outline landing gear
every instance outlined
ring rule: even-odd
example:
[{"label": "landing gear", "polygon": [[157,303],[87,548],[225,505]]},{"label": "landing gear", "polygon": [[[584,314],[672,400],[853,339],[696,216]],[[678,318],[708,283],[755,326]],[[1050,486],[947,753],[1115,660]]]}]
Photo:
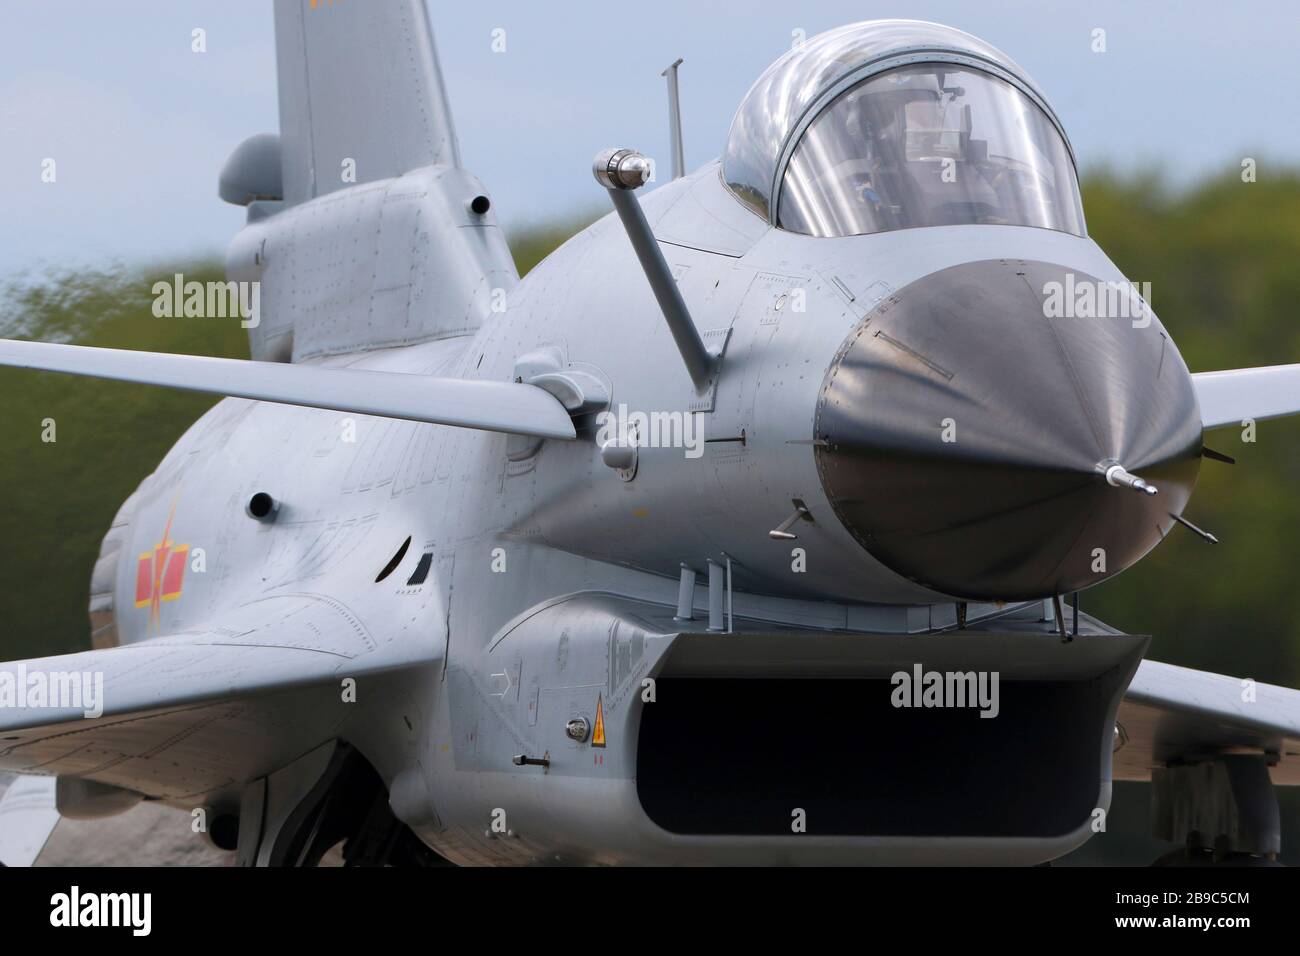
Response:
[{"label": "landing gear", "polygon": [[[345,866],[383,866],[406,867],[452,866],[452,864],[423,844],[408,826],[395,818],[390,808],[386,791],[380,785],[371,796],[369,808],[360,827],[345,835],[342,851]],[[348,828],[344,825],[333,830],[336,834]]]},{"label": "landing gear", "polygon": [[1204,759],[1176,764],[1152,774],[1152,821],[1153,835],[1185,846],[1161,857],[1152,865],[1183,867],[1220,866],[1280,866],[1276,859],[1280,851],[1280,814],[1268,771],[1269,755],[1261,753],[1215,754]]},{"label": "landing gear", "polygon": [[1211,848],[1200,846],[1190,846],[1170,852],[1156,859],[1151,865],[1157,867],[1283,867],[1282,863],[1278,862],[1274,856],[1227,852],[1220,853]]},{"label": "landing gear", "polygon": [[341,844],[343,866],[429,866],[452,865],[422,844],[408,826],[393,816],[382,780],[362,754],[345,743],[334,742],[248,787],[241,802],[238,863],[247,866],[318,866],[327,853]]}]

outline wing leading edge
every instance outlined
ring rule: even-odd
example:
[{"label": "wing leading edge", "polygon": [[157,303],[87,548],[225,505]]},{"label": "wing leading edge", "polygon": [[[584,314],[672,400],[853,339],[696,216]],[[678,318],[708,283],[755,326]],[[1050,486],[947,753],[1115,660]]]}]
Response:
[{"label": "wing leading edge", "polygon": [[1150,780],[1152,771],[1171,763],[1190,761],[1221,753],[1253,752],[1277,755],[1270,775],[1275,785],[1300,785],[1300,691],[1148,660],[1141,663],[1121,703],[1117,720],[1118,743],[1114,758],[1114,776],[1120,780]]},{"label": "wing leading edge", "polygon": [[544,389],[523,383],[457,379],[362,369],[336,368],[0,339],[0,365],[88,376],[344,412],[564,440],[575,439],[575,427],[560,401]]},{"label": "wing leading edge", "polygon": [[1195,373],[1191,375],[1201,411],[1203,428],[1208,429],[1232,425],[1240,425],[1246,420],[1263,420],[1300,413],[1300,364]]},{"label": "wing leading edge", "polygon": [[[429,659],[419,645],[373,633],[340,602],[305,593],[265,598],[243,606],[211,626],[115,648],[0,664],[0,697],[12,698],[0,710],[0,771],[81,777],[169,801],[238,786],[271,772],[331,739],[381,724],[402,726],[400,715],[384,714],[402,698],[403,681],[418,679]],[[354,681],[352,699],[344,691],[347,677]]]}]

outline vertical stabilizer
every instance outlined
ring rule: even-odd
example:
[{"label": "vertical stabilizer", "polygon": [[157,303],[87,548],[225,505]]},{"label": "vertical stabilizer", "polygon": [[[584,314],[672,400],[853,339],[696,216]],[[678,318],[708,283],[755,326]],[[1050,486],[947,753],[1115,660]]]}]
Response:
[{"label": "vertical stabilizer", "polygon": [[284,200],[290,206],[350,185],[395,177],[418,167],[434,165],[459,166],[460,160],[451,115],[424,0],[274,0]]},{"label": "vertical stabilizer", "polygon": [[275,0],[281,136],[254,136],[239,147],[223,169],[219,189],[222,199],[249,207],[248,223],[233,240],[227,255],[227,279],[257,284],[260,300],[258,321],[249,326],[251,355],[259,360],[290,361],[474,334],[519,280],[485,186],[462,166],[424,0]]}]

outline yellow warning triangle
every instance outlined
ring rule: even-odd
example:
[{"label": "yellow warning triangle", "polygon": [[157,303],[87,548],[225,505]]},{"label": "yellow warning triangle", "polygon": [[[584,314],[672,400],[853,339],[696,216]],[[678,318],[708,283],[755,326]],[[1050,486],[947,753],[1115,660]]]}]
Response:
[{"label": "yellow warning triangle", "polygon": [[598,700],[591,743],[591,746],[604,748],[606,745],[606,739],[603,712],[603,695],[598,695]]}]

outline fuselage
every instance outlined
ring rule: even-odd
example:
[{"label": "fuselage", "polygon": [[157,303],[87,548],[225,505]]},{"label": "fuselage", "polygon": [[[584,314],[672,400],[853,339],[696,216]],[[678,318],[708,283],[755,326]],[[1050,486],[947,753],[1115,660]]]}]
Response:
[{"label": "fuselage", "polygon": [[[1092,241],[1048,230],[1005,226],[951,226],[823,240],[754,226],[744,210],[726,222],[728,195],[710,166],[654,192],[644,202],[699,329],[727,337],[722,370],[712,395],[693,389],[617,221],[609,216],[573,238],[527,276],[510,295],[508,308],[470,336],[314,360],[327,364],[466,377],[509,378],[519,355],[548,346],[607,384],[612,409],[696,417],[704,441],[698,458],[682,447],[641,447],[631,481],[603,463],[594,439],[596,418],[580,422],[579,441],[531,443],[496,434],[237,400],[222,401],[187,433],[138,492],[123,555],[187,546],[190,563],[172,594],[140,606],[136,563],[122,560],[115,579],[118,633],[128,643],[221,620],[223,612],[279,593],[309,594],[343,606],[369,629],[426,646],[436,679],[412,708],[423,716],[395,740],[370,748],[388,783],[408,771],[405,811],[424,838],[468,860],[493,789],[454,727],[467,702],[527,676],[490,661],[489,649],[531,612],[564,594],[599,593],[671,607],[681,567],[731,560],[735,616],[767,626],[904,633],[931,629],[953,597],[910,579],[880,562],[839,519],[819,472],[816,422],[829,366],[881,304],[923,278],[974,261],[1048,261],[1112,281],[1124,278]],[[768,536],[798,499],[814,519],[799,524],[794,542]],[[246,505],[260,491],[278,503],[272,521],[250,518]],[[611,752],[608,773],[629,787],[633,773]],[[722,211],[710,217],[673,217],[683,203]],[[581,859],[596,852],[568,840],[564,852]],[[617,706],[605,718],[636,726]],[[519,853],[533,859],[549,849],[531,844]],[[421,784],[412,791],[408,773],[418,764]]]},{"label": "fuselage", "polygon": [[[274,587],[277,578],[221,565],[227,548],[245,564],[275,560],[286,583],[323,574],[319,551],[344,546],[287,540],[324,526],[407,522],[415,553],[422,540],[448,544],[487,533],[511,543],[594,561],[616,574],[674,581],[681,566],[725,554],[733,560],[736,592],[857,605],[918,605],[950,602],[952,595],[909,581],[877,561],[836,518],[816,468],[817,416],[828,369],[866,318],[903,288],[944,270],[980,261],[1051,261],[1114,283],[1126,279],[1091,240],[1025,227],[953,226],[838,239],[814,239],[762,228],[741,239],[665,231],[677,240],[661,242],[700,329],[727,334],[722,372],[711,395],[693,389],[616,221],[608,216],[566,243],[511,291],[508,308],[475,335],[315,360],[324,364],[493,379],[509,378],[520,354],[558,345],[571,367],[588,369],[608,385],[613,418],[664,416],[658,448],[642,435],[636,476],[624,482],[596,454],[597,415],[579,420],[579,442],[535,442],[521,451],[505,436],[236,400],[223,401],[182,439],[146,484],[133,521],[135,553],[149,549],[171,518],[171,538],[210,544],[208,578],[192,578],[194,595],[219,578],[222,597],[187,598],[167,608],[181,624]],[[728,202],[712,166],[654,192],[646,203],[652,222],[680,200]],[[792,497],[805,501],[814,520],[797,525],[798,540],[787,545],[766,534],[790,513]],[[270,493],[283,508],[274,523],[249,522],[242,505],[257,490]],[[347,535],[349,550],[373,539],[379,569],[402,540],[367,529]],[[118,608],[133,604],[134,575],[120,577]],[[126,641],[147,636],[147,622],[121,621]],[[791,547],[808,552],[806,571],[791,570]],[[1016,353],[1016,342],[990,342],[990,351]],[[1144,335],[1170,340],[1155,318]],[[257,444],[240,453],[239,436],[246,431]],[[1170,341],[1166,360],[1186,372]],[[676,423],[692,418],[687,442]],[[503,620],[529,603],[502,608]],[[319,562],[299,568],[294,556]],[[239,507],[215,508],[217,498]],[[266,433],[284,436],[268,446]]]}]

